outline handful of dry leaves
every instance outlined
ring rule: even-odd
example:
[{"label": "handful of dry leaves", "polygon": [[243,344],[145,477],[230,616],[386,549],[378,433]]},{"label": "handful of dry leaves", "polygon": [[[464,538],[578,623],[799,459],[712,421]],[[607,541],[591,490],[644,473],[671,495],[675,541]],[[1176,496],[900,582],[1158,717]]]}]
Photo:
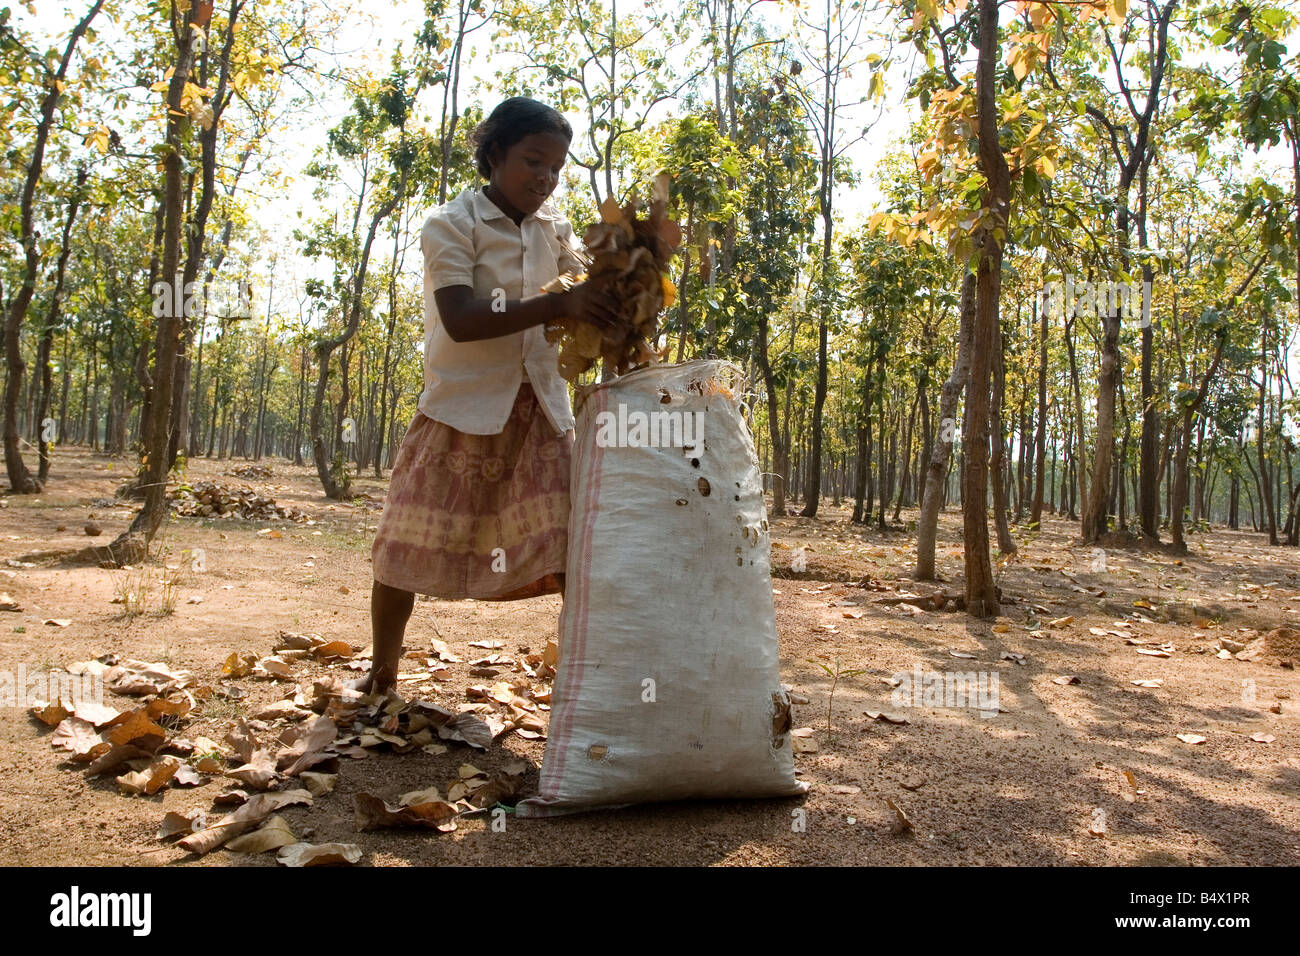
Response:
[{"label": "handful of dry leaves", "polygon": [[633,366],[663,357],[650,346],[658,332],[658,314],[675,302],[675,288],[666,273],[670,258],[681,241],[681,229],[666,216],[670,176],[662,172],[655,178],[648,218],[637,219],[638,199],[635,190],[622,208],[611,196],[600,207],[601,220],[588,228],[583,238],[592,261],[587,275],[561,275],[542,288],[547,292],[563,292],[589,276],[617,273],[608,290],[621,307],[621,321],[615,328],[602,330],[576,317],[566,317],[547,323],[545,334],[548,342],[560,342],[559,373],[571,382],[601,359],[619,375]]}]

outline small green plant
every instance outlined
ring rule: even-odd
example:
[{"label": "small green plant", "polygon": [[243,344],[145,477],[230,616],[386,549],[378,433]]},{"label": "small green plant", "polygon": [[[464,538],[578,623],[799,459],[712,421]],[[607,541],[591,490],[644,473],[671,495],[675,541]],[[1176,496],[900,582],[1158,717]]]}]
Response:
[{"label": "small green plant", "polygon": [[828,700],[827,723],[827,733],[829,737],[833,732],[832,719],[834,694],[840,679],[856,676],[866,673],[866,669],[856,669],[846,670],[842,669],[842,661],[837,656],[834,660],[834,669],[822,660],[809,659],[810,663],[816,664],[832,678],[832,684]]},{"label": "small green plant", "polygon": [[118,576],[114,582],[115,602],[122,605],[122,616],[132,618],[143,613],[147,606],[152,585],[148,567],[143,567],[137,570],[126,572]]},{"label": "small green plant", "polygon": [[178,574],[164,571],[162,576],[159,614],[164,615],[169,615],[175,612],[180,583]]},{"label": "small green plant", "polygon": [[[214,695],[203,702],[202,706],[204,717],[216,720],[234,719],[247,717],[247,708],[242,703]],[[222,756],[219,752],[216,756]]]}]

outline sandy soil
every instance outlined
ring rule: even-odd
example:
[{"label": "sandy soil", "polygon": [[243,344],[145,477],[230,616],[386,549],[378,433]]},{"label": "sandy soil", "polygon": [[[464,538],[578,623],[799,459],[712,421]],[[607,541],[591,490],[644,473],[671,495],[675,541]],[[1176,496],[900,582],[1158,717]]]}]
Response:
[{"label": "sandy soil", "polygon": [[[419,830],[356,831],[351,797],[364,790],[387,796],[450,783],[466,760],[489,772],[517,756],[531,761],[527,789],[534,789],[545,742],[506,734],[485,754],[454,744],[444,754],[382,754],[344,762],[337,789],[311,805],[280,811],[301,838],[360,844],[368,864],[932,864],[1300,864],[1300,681],[1287,655],[1300,656],[1286,633],[1251,645],[1262,634],[1300,620],[1300,554],[1243,531],[1197,534],[1181,562],[1158,550],[1109,548],[1103,571],[1072,525],[1051,517],[999,573],[1007,603],[998,621],[971,623],[962,613],[925,611],[876,602],[935,590],[906,580],[916,550],[910,531],[864,532],[829,502],[820,519],[784,518],[773,523],[773,563],[783,678],[806,703],[795,706],[795,727],[812,727],[817,750],[795,758],[811,793],[799,799],[673,803],[539,821],[509,819],[502,833],[481,817],[462,819],[454,833]],[[50,489],[35,498],[7,496],[0,517],[0,585],[22,608],[0,614],[0,670],[56,668],[105,654],[167,663],[215,686],[230,653],[268,655],[280,629],[369,645],[369,552],[379,502],[328,503],[310,471],[272,462],[274,477],[248,483],[316,522],[172,519],[161,536],[158,563],[142,571],[105,570],[68,558],[89,543],[82,528],[93,513],[105,543],[130,521],[130,508],[104,506],[131,467],[129,461],[62,449]],[[198,859],[154,838],[165,811],[207,808],[223,780],[148,797],[121,795],[111,775],[90,779],[50,747],[50,728],[12,706],[0,710],[0,865],[276,865],[274,856],[219,851]],[[406,648],[424,652],[438,635],[468,663],[473,641],[505,640],[503,652],[540,651],[555,632],[559,598],[501,604],[420,600],[407,633]],[[1001,712],[991,718],[967,708],[899,706],[887,681],[912,670],[997,672]],[[210,700],[193,715],[184,733],[221,739],[238,717],[284,696],[291,684],[241,679],[246,701]],[[410,692],[454,708],[477,679],[460,663]],[[941,519],[940,573],[950,591],[960,571],[960,516],[952,510]],[[113,599],[135,575],[154,581],[144,614],[127,616]],[[159,576],[167,563],[180,566],[174,611],[163,614]],[[244,463],[196,461],[189,479],[215,477]],[[1224,638],[1262,649],[1254,660],[1218,656]],[[828,733],[829,676],[818,662],[860,672],[838,680]],[[304,663],[294,675],[309,691],[312,676],[352,671]],[[889,800],[908,814],[912,832],[897,833]],[[385,483],[362,478],[355,489],[381,498]],[[204,549],[206,571],[187,570],[192,548]],[[1175,647],[1167,658],[1137,653],[1167,644]],[[907,723],[873,719],[867,712],[889,712]],[[791,571],[802,546],[808,570]]]}]

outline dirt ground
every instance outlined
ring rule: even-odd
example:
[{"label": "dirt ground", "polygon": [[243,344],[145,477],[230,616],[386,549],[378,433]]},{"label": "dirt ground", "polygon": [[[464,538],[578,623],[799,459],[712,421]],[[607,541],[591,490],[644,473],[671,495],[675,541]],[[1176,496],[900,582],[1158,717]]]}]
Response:
[{"label": "dirt ground", "polygon": [[[466,760],[489,773],[514,758],[529,760],[526,793],[535,789],[545,742],[506,733],[485,754],[454,743],[442,754],[377,752],[366,759],[345,759],[334,792],[279,813],[303,840],[360,844],[367,864],[1279,865],[1300,863],[1300,692],[1295,635],[1273,629],[1300,623],[1300,554],[1247,532],[1196,533],[1183,560],[1154,549],[1108,548],[1102,555],[1077,541],[1075,525],[1052,517],[998,573],[1007,602],[998,621],[971,623],[962,612],[924,610],[891,601],[936,590],[907,580],[916,547],[910,530],[863,531],[828,501],[819,519],[785,518],[772,522],[774,584],[783,678],[796,696],[795,728],[811,728],[816,750],[795,756],[810,793],[795,799],[671,803],[543,820],[509,820],[501,833],[483,816],[460,819],[455,832],[401,829],[356,832],[352,800],[362,790],[388,797],[453,781]],[[67,558],[90,543],[82,529],[93,514],[106,544],[133,515],[128,506],[106,502],[130,472],[130,461],[61,448],[47,494],[5,498],[0,515],[0,586],[22,609],[0,613],[0,669],[36,671],[107,655],[165,663],[215,687],[230,653],[268,655],[281,630],[369,645],[369,551],[385,483],[362,477],[360,504],[328,503],[310,470],[272,461],[273,477],[246,482],[314,521],[171,519],[160,538],[160,562],[140,570],[105,570]],[[275,853],[190,855],[155,838],[164,812],[209,808],[226,779],[148,796],[123,796],[110,773],[91,780],[50,745],[51,730],[18,707],[0,709],[0,865],[276,865]],[[475,642],[503,640],[502,654],[539,653],[556,631],[558,596],[504,604],[419,600],[407,633],[406,648],[426,653],[439,635],[464,660],[432,678],[404,681],[403,690],[453,709],[466,701]],[[917,670],[997,673],[999,713],[988,717],[971,708],[899,705],[889,683]],[[221,740],[237,719],[292,692],[294,683],[244,679],[245,700],[208,699],[192,715],[184,734]],[[950,591],[961,570],[960,515],[952,509],[940,520],[939,575]],[[143,579],[153,581],[142,613],[128,615],[112,599]],[[245,463],[195,460],[188,480],[216,477]],[[354,676],[345,666],[294,665],[299,687],[326,673]],[[170,614],[158,579],[169,562],[179,582]],[[820,664],[848,671],[834,687],[832,733],[826,729],[832,680]],[[889,800],[907,815],[913,829],[899,833]],[[186,548],[204,551],[204,571],[193,571]],[[1224,638],[1247,652],[1219,653]],[[404,661],[404,674],[425,670],[418,661]]]}]

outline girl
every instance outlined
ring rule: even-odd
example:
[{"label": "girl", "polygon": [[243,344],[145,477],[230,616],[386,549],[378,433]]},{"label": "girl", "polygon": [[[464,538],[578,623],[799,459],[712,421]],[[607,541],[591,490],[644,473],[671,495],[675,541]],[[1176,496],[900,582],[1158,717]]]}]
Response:
[{"label": "girl", "polygon": [[557,374],[558,349],[544,340],[543,323],[567,314],[606,328],[618,320],[606,277],[580,283],[562,294],[541,293],[539,288],[562,272],[583,272],[569,222],[546,201],[557,185],[573,135],[570,125],[556,110],[528,98],[514,97],[499,104],[472,135],[478,169],[488,185],[463,191],[429,215],[420,235],[424,261],[424,385],[417,412],[399,449],[372,552],[374,582],[371,601],[373,652],[370,674],[352,686],[364,692],[383,692],[393,685],[415,591],[446,599],[511,600],[563,592],[569,508],[569,474],[574,422],[565,381]]}]

